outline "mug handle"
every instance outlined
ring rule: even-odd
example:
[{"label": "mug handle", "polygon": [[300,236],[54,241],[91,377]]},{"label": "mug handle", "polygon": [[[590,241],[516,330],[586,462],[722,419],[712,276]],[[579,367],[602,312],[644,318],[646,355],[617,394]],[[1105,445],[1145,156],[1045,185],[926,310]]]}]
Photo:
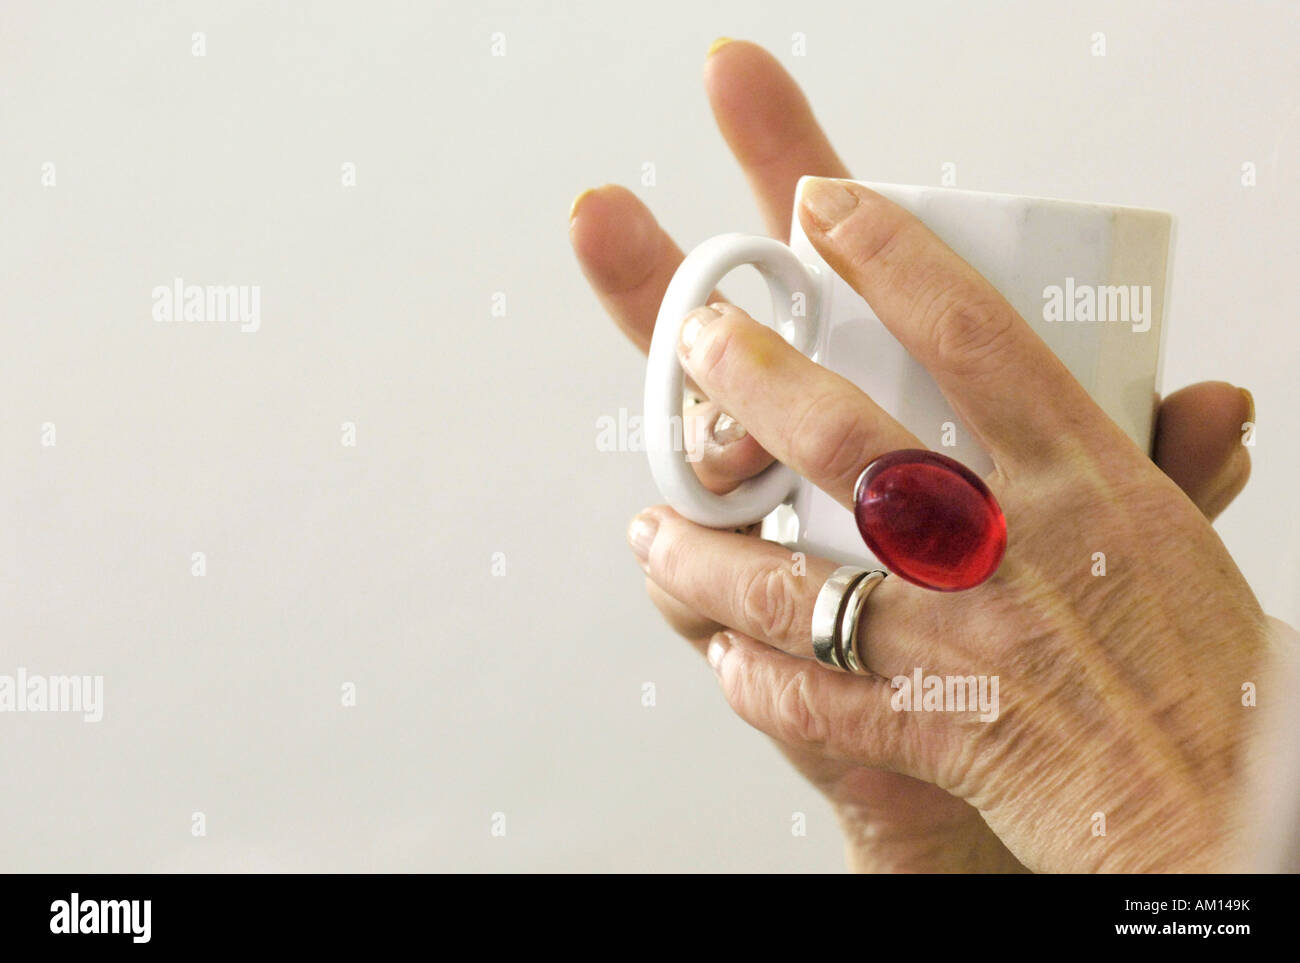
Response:
[{"label": "mug handle", "polygon": [[643,421],[644,434],[652,475],[663,497],[677,512],[696,523],[715,528],[732,528],[756,523],[785,501],[796,486],[799,477],[789,467],[776,462],[726,495],[713,494],[701,484],[687,459],[682,403],[685,378],[676,351],[682,321],[692,309],[704,305],[717,284],[733,269],[746,263],[755,267],[764,278],[772,295],[774,327],[793,347],[813,358],[819,342],[822,270],[800,260],[788,246],[770,238],[735,233],[717,236],[698,245],[681,263],[668,287],[658,313],[648,358]]}]

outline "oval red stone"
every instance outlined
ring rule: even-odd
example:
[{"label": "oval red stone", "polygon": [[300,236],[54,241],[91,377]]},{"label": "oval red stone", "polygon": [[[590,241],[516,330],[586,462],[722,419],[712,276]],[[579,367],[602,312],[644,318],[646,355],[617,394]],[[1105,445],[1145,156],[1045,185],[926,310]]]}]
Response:
[{"label": "oval red stone", "polygon": [[1006,523],[999,504],[981,478],[956,460],[928,450],[897,450],[874,460],[860,476],[855,491],[855,518],[862,537],[876,558],[894,574],[921,587],[943,591],[955,591],[975,587],[992,575],[1002,560],[1006,544]]}]

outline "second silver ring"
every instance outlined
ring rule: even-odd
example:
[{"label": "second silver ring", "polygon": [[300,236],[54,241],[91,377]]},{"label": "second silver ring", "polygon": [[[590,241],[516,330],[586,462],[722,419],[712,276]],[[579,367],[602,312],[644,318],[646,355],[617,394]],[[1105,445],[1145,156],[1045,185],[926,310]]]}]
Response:
[{"label": "second silver ring", "polygon": [[857,674],[868,673],[865,654],[859,651],[858,627],[868,597],[875,588],[888,574],[882,570],[868,571],[853,583],[844,605],[838,634],[841,656],[847,671]]}]

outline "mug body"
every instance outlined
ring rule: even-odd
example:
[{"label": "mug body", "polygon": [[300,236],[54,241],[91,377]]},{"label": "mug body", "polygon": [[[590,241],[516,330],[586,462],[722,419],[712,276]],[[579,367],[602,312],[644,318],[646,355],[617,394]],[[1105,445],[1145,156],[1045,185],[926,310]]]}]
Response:
[{"label": "mug body", "polygon": [[[865,183],[870,188],[910,211],[993,285],[1044,340],[1098,404],[1143,451],[1151,451],[1173,219],[1168,214],[1149,210],[939,188]],[[790,246],[799,259],[816,268],[822,282],[815,360],[853,382],[930,448],[954,458],[984,476],[993,463],[952,410],[927,371],[907,353],[862,298],[824,263],[804,234],[796,212]],[[848,563],[877,564],[860,539],[851,512],[802,479],[788,500],[763,520],[763,536],[800,550]]]}]

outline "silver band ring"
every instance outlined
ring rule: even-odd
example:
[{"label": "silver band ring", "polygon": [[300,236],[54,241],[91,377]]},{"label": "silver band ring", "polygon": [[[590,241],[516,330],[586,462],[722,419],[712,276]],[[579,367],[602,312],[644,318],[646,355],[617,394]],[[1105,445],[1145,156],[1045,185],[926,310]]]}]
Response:
[{"label": "silver band ring", "polygon": [[858,626],[868,597],[875,588],[888,574],[882,570],[874,570],[857,580],[849,591],[843,612],[839,635],[841,654],[848,671],[858,674],[868,673],[865,656],[858,651]]},{"label": "silver band ring", "polygon": [[887,573],[880,570],[869,570],[853,566],[842,566],[835,571],[822,586],[815,602],[812,620],[812,645],[815,658],[824,665],[842,671],[861,674],[867,671],[863,660],[859,659],[855,644],[857,623],[862,613],[866,598]]}]

